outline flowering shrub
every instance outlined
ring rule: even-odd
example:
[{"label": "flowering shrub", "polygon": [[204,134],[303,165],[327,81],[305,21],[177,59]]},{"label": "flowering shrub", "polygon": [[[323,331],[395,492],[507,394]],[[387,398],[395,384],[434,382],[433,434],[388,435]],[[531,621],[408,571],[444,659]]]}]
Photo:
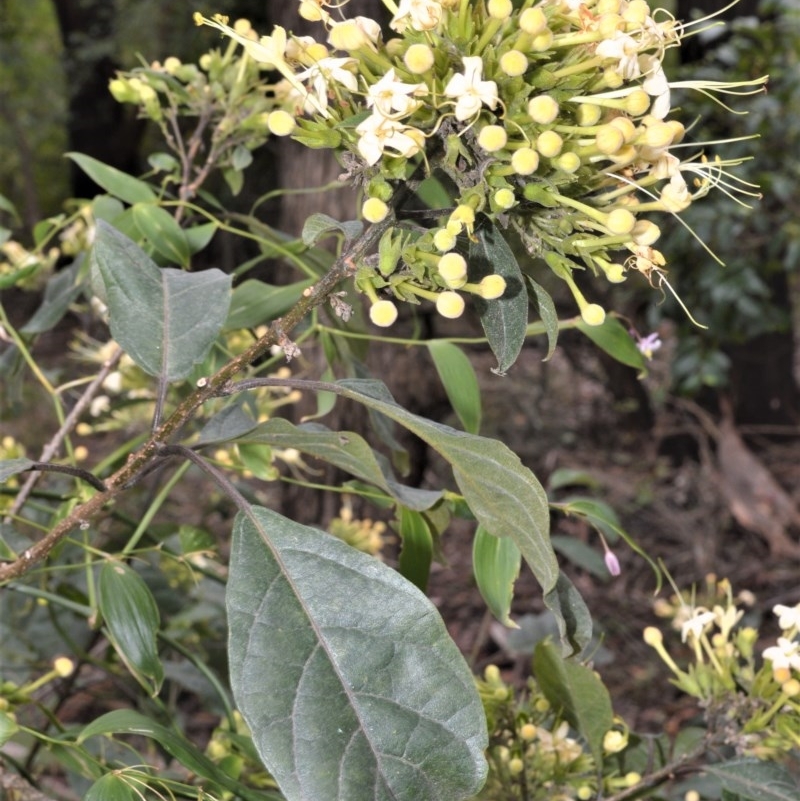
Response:
[{"label": "flowering shrub", "polygon": [[[669,288],[655,215],[677,215],[716,186],[727,193],[740,187],[727,170],[739,161],[678,156],[686,129],[670,116],[672,89],[737,92],[725,81],[670,85],[663,68],[664,54],[705,22],[682,24],[641,0],[589,1],[385,0],[395,35],[384,40],[376,20],[340,17],[341,5],[302,0],[299,13],[320,24],[322,42],[277,28],[260,38],[247,22],[195,16],[229,38],[194,65],[171,58],[116,76],[109,89],[159,126],[167,152],[152,154],[146,178],[128,176],[80,153],[68,154],[105,192],[40,225],[30,249],[4,239],[1,286],[47,286],[40,309],[18,330],[0,305],[5,375],[27,374],[51,403],[55,432],[36,460],[14,439],[4,437],[0,476],[13,494],[0,535],[0,580],[9,585],[10,652],[18,680],[1,684],[0,739],[35,760],[44,743],[87,800],[138,796],[265,799],[491,798],[511,787],[522,798],[627,798],[641,795],[681,766],[649,762],[641,745],[613,715],[607,692],[591,669],[573,658],[590,643],[592,616],[557,561],[550,538],[548,497],[538,480],[502,442],[479,435],[482,403],[471,364],[451,340],[394,339],[427,349],[462,427],[453,428],[408,412],[365,369],[349,344],[395,324],[404,305],[430,303],[447,320],[474,306],[502,373],[512,367],[527,335],[547,334],[551,355],[560,328],[577,327],[622,362],[641,368],[660,344],[654,335],[632,339],[614,316],[582,294],[580,271],[617,284],[632,271]],[[476,582],[495,617],[508,624],[514,583],[523,559],[538,579],[561,641],[537,647],[531,693],[518,707],[512,692],[491,669],[478,685],[424,590],[438,543],[453,518],[477,522],[473,555]],[[741,688],[755,705],[733,717],[746,753],[773,756],[795,741],[796,610],[781,610],[784,637],[764,655],[772,666],[753,672],[751,634],[734,629],[738,614],[729,596],[684,621],[698,664],[675,674],[680,685],[719,711]],[[298,240],[274,230],[255,215],[230,213],[209,192],[207,179],[217,170],[237,193],[256,149],[272,136],[291,136],[307,147],[333,149],[363,196],[360,221],[312,215]],[[381,509],[402,544],[397,571],[377,558],[386,522],[355,516],[346,500],[328,535],[270,509],[269,485],[277,480],[359,497]],[[94,687],[102,680],[124,685],[133,702],[84,724],[65,726],[42,690]],[[35,363],[36,338],[54,327],[72,309],[104,340],[79,337],[77,373],[61,380]],[[390,428],[393,422],[418,436],[453,468],[452,488],[406,487],[398,477],[406,457]],[[314,419],[296,425],[275,412],[315,394],[319,419],[340,399],[366,408],[380,451],[355,432],[330,430]],[[198,270],[198,257],[220,230],[249,240],[260,254],[228,275],[217,269]],[[203,525],[153,522],[188,468],[197,468],[217,491],[188,493]],[[177,725],[176,697],[188,688],[223,718],[202,750]],[[569,288],[580,315],[560,322],[551,297],[533,276],[538,260]],[[630,541],[600,504],[575,499],[553,506]],[[255,264],[274,257],[295,266],[301,277],[284,287],[245,276]],[[222,499],[237,509],[230,543],[204,527]],[[309,379],[301,347],[318,342],[327,366]],[[348,486],[319,484],[318,461],[350,475]],[[723,789],[763,801],[730,782],[742,765],[725,763]],[[126,443],[98,457],[108,431],[125,433]],[[601,534],[607,572],[618,576],[620,563]],[[121,502],[149,484],[134,515]],[[369,302],[369,323],[353,310],[361,295]],[[529,289],[542,322],[528,323]],[[33,487],[43,473],[50,484],[39,497]],[[331,252],[317,246],[323,236],[336,238]],[[736,85],[757,92],[763,78]],[[160,487],[152,482],[180,462]],[[226,642],[226,665],[214,658]]]}]

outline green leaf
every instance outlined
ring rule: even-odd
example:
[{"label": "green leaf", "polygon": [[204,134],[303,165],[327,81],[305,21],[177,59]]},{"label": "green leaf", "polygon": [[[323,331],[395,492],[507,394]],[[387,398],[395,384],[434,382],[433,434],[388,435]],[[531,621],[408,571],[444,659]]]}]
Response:
[{"label": "green leaf", "polygon": [[68,267],[55,274],[47,283],[41,305],[27,323],[20,329],[21,333],[30,334],[38,334],[52,329],[64,316],[72,303],[78,296],[82,289],[82,284],[77,279],[82,258],[76,260]]},{"label": "green leaf", "polygon": [[255,327],[264,323],[270,322],[283,314],[295,304],[301,296],[304,289],[312,285],[314,281],[310,279],[283,286],[273,286],[254,279],[249,279],[238,285],[233,291],[229,312],[225,324],[225,329],[232,330]]},{"label": "green leaf", "polygon": [[293,448],[334,465],[353,475],[379,487],[403,505],[420,512],[429,508],[441,498],[441,492],[415,489],[399,484],[391,475],[388,467],[382,466],[376,454],[362,437],[350,431],[335,432],[320,424],[308,423],[297,426],[282,418],[272,418],[241,437],[239,441],[265,444],[278,448]]},{"label": "green leaf", "polygon": [[609,576],[609,572],[602,557],[598,551],[583,541],[570,536],[554,535],[550,539],[555,550],[567,558],[575,565],[602,579],[607,580]]},{"label": "green leaf", "polygon": [[427,343],[436,368],[451,404],[466,431],[477,435],[480,427],[481,413],[481,399],[479,385],[472,364],[460,348],[453,344],[442,340],[433,340]]},{"label": "green leaf", "polygon": [[470,267],[470,280],[476,282],[490,274],[499,274],[506,280],[506,289],[503,297],[490,301],[476,301],[482,324],[490,346],[498,361],[498,366],[493,371],[503,375],[516,361],[525,339],[528,314],[528,298],[523,281],[523,277],[514,254],[496,227],[484,220],[474,229],[475,241],[470,243],[468,260]]},{"label": "green leaf", "polygon": [[216,783],[247,801],[283,801],[282,797],[276,794],[264,791],[253,791],[235,781],[221,770],[190,742],[177,732],[153,721],[144,715],[132,710],[120,709],[105,714],[83,728],[77,740],[79,744],[94,736],[116,734],[134,734],[151,738],[160,744],[167,752],[192,773]]},{"label": "green leaf", "polygon": [[583,735],[598,765],[602,764],[604,735],[613,726],[613,712],[610,696],[604,684],[591,668],[563,659],[551,642],[543,641],[538,644],[534,652],[533,667],[536,681],[551,705],[560,710],[571,726]]},{"label": "green leaf", "polygon": [[176,263],[184,267],[188,267],[190,262],[190,249],[186,234],[174,218],[164,209],[152,203],[136,203],[132,208],[133,217],[137,227],[144,237],[148,240],[155,250],[172,263]]},{"label": "green leaf", "polygon": [[471,673],[430,600],[392,569],[334,538],[257,506],[237,515],[232,541],[227,598],[231,684],[236,702],[250,728],[259,754],[288,800],[329,799],[372,801],[405,798],[417,801],[455,801],[473,796],[487,774],[483,750],[487,745],[486,723]]},{"label": "green leaf", "polygon": [[544,325],[548,341],[548,349],[545,357],[542,361],[548,361],[552,356],[555,351],[559,330],[559,324],[558,315],[552,298],[546,290],[538,283],[529,276],[527,276],[528,281],[534,291],[535,299],[541,321]]},{"label": "green leaf", "polygon": [[473,543],[473,570],[478,588],[489,609],[498,621],[511,628],[519,627],[510,617],[510,609],[513,598],[514,584],[520,572],[521,554],[514,542],[508,538],[495,536],[479,525],[476,531]]},{"label": "green leaf", "polygon": [[242,436],[256,428],[257,424],[251,415],[243,407],[241,400],[239,399],[224,408],[210,419],[202,429],[196,445],[206,445],[227,442]]},{"label": "green leaf", "polygon": [[164,677],[163,667],[159,658],[156,643],[160,620],[158,608],[151,592],[141,577],[126,565],[120,562],[106,562],[100,572],[97,590],[98,607],[107,627],[110,638],[122,660],[137,679],[153,696],[157,695]]},{"label": "green leaf", "polygon": [[161,269],[133,242],[103,221],[98,221],[92,259],[102,279],[109,309],[111,333],[120,345],[146,373],[173,381],[185,378],[197,363],[203,360],[224,325],[230,301],[230,277],[215,268],[194,274],[175,269]]},{"label": "green leaf", "polygon": [[37,262],[7,273],[0,274],[0,289],[7,289],[15,286],[24,279],[33,274],[43,266],[41,262]]},{"label": "green leaf", "polygon": [[248,148],[243,145],[238,145],[234,150],[231,157],[231,163],[234,169],[238,171],[242,171],[251,165],[253,161],[252,153]]},{"label": "green leaf", "polygon": [[83,801],[134,801],[140,797],[140,793],[135,793],[125,780],[123,776],[115,772],[104,775],[92,785],[83,797]]},{"label": "green leaf", "polygon": [[4,711],[0,711],[0,748],[13,737],[19,729],[16,719],[11,715]]},{"label": "green leaf", "polygon": [[189,228],[184,231],[189,247],[190,253],[194,254],[204,249],[209,243],[218,229],[217,222],[210,222],[205,224],[199,225]]},{"label": "green leaf", "polygon": [[30,469],[35,463],[33,460],[24,457],[0,461],[0,483],[3,483],[12,476]]},{"label": "green leaf", "polygon": [[796,801],[800,796],[800,786],[787,770],[776,763],[750,758],[741,758],[718,764],[707,765],[704,770],[718,778],[724,790],[737,794],[748,801]]},{"label": "green leaf", "polygon": [[581,320],[577,324],[578,329],[599,347],[619,362],[643,371],[645,367],[644,355],[638,350],[633,339],[619,321],[611,315],[607,315],[602,325],[598,326],[589,326]]},{"label": "green leaf", "polygon": [[324,236],[335,231],[343,232],[346,242],[355,238],[363,231],[363,224],[359,221],[352,221],[340,222],[325,214],[317,213],[310,216],[305,222],[301,236],[303,243],[309,247],[315,244]]},{"label": "green leaf", "polygon": [[407,428],[426,442],[452,465],[455,479],[468,505],[479,522],[496,536],[508,536],[514,541],[546,593],[554,589],[558,576],[558,566],[549,538],[549,508],[545,492],[531,471],[522,465],[518,457],[500,441],[466,433],[412,414],[397,404],[381,381],[346,379],[336,383],[342,395],[372,408]]},{"label": "green leaf", "polygon": [[423,515],[416,511],[401,507],[398,531],[402,541],[402,547],[398,562],[399,573],[425,593],[427,586],[433,554],[433,538],[428,524]]},{"label": "green leaf", "polygon": [[614,510],[605,502],[586,497],[576,497],[563,500],[556,506],[567,515],[573,514],[584,518],[603,533],[610,542],[615,542],[622,534],[621,524]]},{"label": "green leaf", "polygon": [[97,184],[113,196],[131,205],[140,202],[155,202],[157,197],[150,185],[100,161],[89,156],[75,152],[69,152],[64,155],[72,160]]},{"label": "green leaf", "polygon": [[544,595],[545,606],[554,614],[558,628],[564,654],[568,655],[580,653],[590,642],[593,629],[593,624],[591,615],[582,597],[569,579],[564,573],[560,571],[555,587]]}]

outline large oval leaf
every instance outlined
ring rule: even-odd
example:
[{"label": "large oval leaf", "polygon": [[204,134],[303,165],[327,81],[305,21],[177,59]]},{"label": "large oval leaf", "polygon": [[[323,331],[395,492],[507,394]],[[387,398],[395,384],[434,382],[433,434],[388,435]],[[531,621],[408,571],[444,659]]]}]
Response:
[{"label": "large oval leaf", "polygon": [[146,373],[173,381],[185,378],[197,363],[202,361],[224,325],[230,302],[230,277],[215,268],[194,274],[174,269],[161,269],[131,240],[106,223],[99,220],[92,258],[101,278],[108,307],[111,332],[119,344]]},{"label": "large oval leaf", "polygon": [[515,543],[508,538],[495,537],[482,526],[478,526],[473,543],[473,570],[480,593],[495,618],[504,625],[513,628],[519,628],[510,617],[510,609],[513,598],[514,584],[520,572],[521,554]]},{"label": "large oval leaf", "polygon": [[150,185],[130,175],[87,155],[74,152],[64,154],[73,161],[97,184],[113,196],[127,203],[132,204],[139,202],[155,202],[156,194]]},{"label": "large oval leaf", "polygon": [[163,208],[152,203],[136,203],[132,208],[133,217],[137,227],[155,249],[170,262],[179,264],[184,267],[188,267],[190,260],[190,248],[186,234],[174,218]]},{"label": "large oval leaf", "polygon": [[485,774],[486,722],[470,671],[432,604],[418,589],[382,563],[329,536],[258,506],[238,515],[233,534],[227,600],[230,633],[229,656],[232,689],[264,763],[289,801],[388,801],[402,798],[417,801],[455,801],[471,796],[481,787]]}]

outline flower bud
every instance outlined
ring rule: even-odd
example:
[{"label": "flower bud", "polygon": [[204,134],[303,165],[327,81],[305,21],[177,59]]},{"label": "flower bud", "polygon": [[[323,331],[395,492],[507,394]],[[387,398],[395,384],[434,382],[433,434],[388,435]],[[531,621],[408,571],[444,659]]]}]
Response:
[{"label": "flower bud", "polygon": [[539,155],[536,151],[529,147],[523,147],[514,152],[511,159],[511,165],[517,175],[529,175],[535,172],[539,164]]},{"label": "flower bud", "polygon": [[663,644],[663,634],[657,627],[649,626],[643,630],[643,638],[646,644],[654,647]]},{"label": "flower bud", "polygon": [[267,118],[267,126],[270,132],[276,136],[288,136],[293,132],[296,126],[296,119],[288,112],[281,109],[277,109],[270,112]]},{"label": "flower bud", "polygon": [[603,308],[597,304],[593,303],[587,303],[581,310],[581,317],[586,324],[593,327],[602,325],[605,319],[606,314]]},{"label": "flower bud", "polygon": [[403,57],[404,63],[411,73],[418,74],[423,74],[429,71],[432,67],[434,63],[434,54],[431,48],[427,45],[423,43],[411,44]]},{"label": "flower bud", "polygon": [[519,18],[519,26],[522,31],[533,37],[538,35],[547,28],[547,19],[543,11],[538,8],[529,8],[522,12]]},{"label": "flower bud", "polygon": [[585,103],[579,104],[575,114],[578,125],[585,127],[597,125],[602,115],[603,110],[601,106],[595,104]]},{"label": "flower bud", "polygon": [[563,141],[560,135],[554,131],[546,131],[537,136],[536,146],[540,154],[548,158],[553,158],[559,155],[563,146]]},{"label": "flower bud", "polygon": [[783,693],[789,697],[794,697],[800,694],[800,681],[794,678],[793,678],[788,681],[782,684],[781,688]]},{"label": "flower bud", "polygon": [[507,210],[513,207],[516,203],[516,199],[513,191],[505,187],[498,190],[493,197],[494,204],[500,209]]},{"label": "flower bud", "polygon": [[334,23],[330,26],[328,40],[333,48],[346,51],[353,51],[372,44],[371,40],[367,34],[356,19],[348,19],[343,21]]},{"label": "flower bud", "polygon": [[59,657],[54,660],[54,669],[58,676],[65,678],[71,675],[75,669],[75,665],[73,661],[66,657]]},{"label": "flower bud", "polygon": [[437,265],[437,271],[447,286],[453,289],[461,288],[466,282],[467,278],[467,263],[463,256],[454,252],[450,252],[441,257]]},{"label": "flower bud", "polygon": [[300,17],[311,22],[321,22],[329,17],[328,13],[323,10],[314,0],[301,0],[300,2],[299,13]]},{"label": "flower bud", "polygon": [[667,147],[672,143],[673,133],[673,128],[667,123],[660,122],[647,127],[639,142],[647,147],[656,148],[663,148]]},{"label": "flower bud", "polygon": [[[455,319],[461,316],[465,307],[464,299],[457,293],[452,291],[444,291],[439,294],[436,301],[436,308],[439,314],[448,319]],[[506,691],[503,689],[504,697]]]},{"label": "flower bud", "polygon": [[513,11],[513,5],[511,0],[488,0],[486,6],[489,16],[494,19],[501,20],[505,20],[509,18]]},{"label": "flower bud", "polygon": [[573,174],[581,167],[581,160],[577,153],[571,152],[566,152],[558,156],[555,160],[554,165],[560,170],[568,174]]},{"label": "flower bud", "polygon": [[524,54],[517,50],[511,50],[502,55],[499,61],[500,70],[509,77],[514,77],[523,75],[528,67],[528,60]]},{"label": "flower bud", "polygon": [[529,102],[527,107],[528,113],[534,122],[541,124],[551,124],[556,118],[559,111],[559,106],[555,99],[550,96],[545,94],[532,98]]},{"label": "flower bud", "polygon": [[668,120],[665,124],[671,127],[673,132],[673,135],[671,144],[678,144],[683,140],[685,133],[685,128],[683,124],[676,120]]},{"label": "flower bud", "polygon": [[369,198],[362,204],[362,215],[365,220],[371,223],[376,223],[380,222],[386,218],[389,212],[389,207],[384,201],[377,198]]},{"label": "flower bud", "polygon": [[625,99],[625,110],[634,117],[638,117],[646,113],[651,104],[650,96],[644,90],[637,88],[632,91]]},{"label": "flower bud", "polygon": [[499,682],[501,678],[499,669],[495,664],[490,664],[485,668],[484,672],[484,676],[485,680],[489,683],[495,683]]},{"label": "flower bud", "polygon": [[530,723],[527,723],[520,727],[519,732],[519,736],[522,740],[529,741],[533,740],[536,735],[536,726]]},{"label": "flower bud", "polygon": [[628,737],[622,732],[614,729],[607,731],[603,739],[603,749],[606,754],[613,754],[623,750],[628,745]]},{"label": "flower bud", "polygon": [[616,153],[622,148],[625,143],[625,138],[623,133],[618,127],[611,124],[605,124],[598,129],[595,136],[595,143],[599,151],[606,155],[611,155]]},{"label": "flower bud", "polygon": [[475,214],[474,210],[471,206],[462,203],[457,206],[451,214],[449,218],[449,223],[457,223],[466,228],[470,232],[475,222]]},{"label": "flower bud", "polygon": [[[609,263],[600,263],[607,280],[611,283],[620,283],[626,280],[624,265],[614,262]],[[611,569],[608,570],[614,575]]]},{"label": "flower bud", "polygon": [[606,220],[606,226],[612,235],[622,235],[629,234],[633,229],[636,222],[636,218],[631,212],[624,208],[616,208],[607,215]]},{"label": "flower bud", "polygon": [[632,771],[625,775],[624,780],[627,787],[631,787],[638,784],[642,781],[642,776],[638,772]]},{"label": "flower bud", "polygon": [[626,144],[631,142],[636,138],[637,130],[635,125],[630,118],[622,115],[611,120],[609,124],[610,125],[619,129],[622,133]]},{"label": "flower bud", "polygon": [[504,128],[498,125],[486,125],[480,132],[478,136],[478,145],[484,150],[488,152],[495,152],[502,149],[507,143],[507,134]]},{"label": "flower bud", "polygon": [[505,291],[506,287],[506,282],[504,278],[497,274],[493,274],[484,277],[480,282],[478,286],[480,296],[486,300],[492,300],[501,297]]},{"label": "flower bud", "polygon": [[637,220],[631,233],[632,238],[635,244],[642,246],[649,246],[653,244],[659,239],[661,231],[657,225],[648,220]]},{"label": "flower bud", "polygon": [[442,228],[437,230],[433,237],[433,243],[437,250],[443,253],[452,250],[456,243],[456,236],[446,228]]},{"label": "flower bud", "polygon": [[508,761],[508,768],[509,772],[512,776],[519,775],[524,769],[524,764],[523,760],[518,757],[514,757]]},{"label": "flower bud", "polygon": [[543,52],[547,50],[552,46],[554,39],[554,34],[549,28],[545,28],[543,31],[534,37],[531,43],[530,48],[532,52]]},{"label": "flower bud", "polygon": [[371,306],[369,314],[371,321],[376,325],[382,327],[389,327],[396,321],[398,314],[398,310],[392,301],[388,300],[379,300]]}]

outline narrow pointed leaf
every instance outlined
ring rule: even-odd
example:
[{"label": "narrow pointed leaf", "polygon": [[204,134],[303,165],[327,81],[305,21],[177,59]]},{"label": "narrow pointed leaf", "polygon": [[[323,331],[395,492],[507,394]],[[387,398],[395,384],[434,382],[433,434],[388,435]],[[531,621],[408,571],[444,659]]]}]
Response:
[{"label": "narrow pointed leaf", "polygon": [[458,416],[464,429],[470,433],[477,434],[480,428],[481,412],[481,397],[477,379],[472,364],[460,348],[453,344],[442,340],[431,340],[427,345],[451,405]]},{"label": "narrow pointed leaf", "polygon": [[637,348],[633,339],[620,322],[613,316],[607,315],[602,325],[598,326],[590,326],[582,321],[577,322],[577,328],[603,350],[619,362],[640,370],[645,370],[645,360],[643,355]]},{"label": "narrow pointed leaf", "polygon": [[269,322],[282,315],[297,302],[304,290],[314,282],[310,279],[283,286],[274,286],[255,279],[251,279],[243,282],[234,289],[225,328],[231,330],[254,327]]},{"label": "narrow pointed leaf", "polygon": [[398,562],[398,569],[403,576],[424,592],[427,586],[433,555],[434,544],[430,529],[423,515],[418,512],[405,508],[400,508],[399,530],[402,546]]},{"label": "narrow pointed leaf", "polygon": [[172,269],[161,269],[132,241],[103,221],[98,221],[92,260],[101,278],[109,309],[110,324],[112,335],[137,364],[148,374],[176,381],[186,377],[197,363],[202,361],[224,325],[230,302],[230,277],[216,269],[193,273]]},{"label": "narrow pointed leaf", "polygon": [[98,605],[112,641],[120,657],[139,681],[155,696],[159,690],[164,678],[163,666],[159,657],[156,642],[160,621],[158,608],[151,592],[141,577],[128,566],[120,562],[106,562],[100,572],[97,590]]},{"label": "narrow pointed leaf", "polygon": [[100,161],[89,156],[74,151],[64,154],[73,161],[97,184],[113,196],[127,203],[132,204],[139,202],[152,202],[156,201],[156,195],[150,185]]},{"label": "narrow pointed leaf", "polygon": [[522,465],[518,457],[500,441],[470,434],[418,417],[397,404],[380,381],[348,379],[338,382],[341,394],[376,410],[412,431],[443,456],[452,466],[455,479],[471,510],[480,523],[496,536],[508,536],[514,541],[546,593],[554,588],[558,577],[558,568],[554,552],[549,541],[549,507],[545,492],[531,471]]},{"label": "narrow pointed leaf", "polygon": [[796,801],[800,796],[800,785],[796,780],[785,768],[778,764],[753,758],[743,758],[706,766],[705,770],[719,779],[723,789],[747,801]]},{"label": "narrow pointed leaf", "polygon": [[593,628],[591,615],[582,597],[570,580],[563,572],[559,572],[558,578],[554,587],[544,595],[545,606],[554,614],[558,627],[564,655],[568,656],[579,653],[588,645],[591,639]]},{"label": "narrow pointed leaf", "polygon": [[82,258],[77,259],[68,267],[55,274],[46,285],[42,302],[30,320],[19,330],[23,333],[30,334],[42,333],[51,329],[63,318],[70,306],[80,293],[82,289],[81,283],[77,278]]},{"label": "narrow pointed leaf", "polygon": [[476,531],[473,543],[473,570],[478,588],[489,609],[498,621],[511,628],[519,628],[510,617],[510,609],[513,598],[514,584],[520,572],[521,554],[515,543],[508,538],[495,536],[479,525]]},{"label": "narrow pointed leaf", "polygon": [[561,710],[566,720],[585,738],[598,765],[602,763],[604,735],[613,725],[613,711],[609,693],[602,682],[591,669],[578,663],[564,660],[553,644],[543,640],[536,647],[533,664],[536,681],[551,704]]},{"label": "narrow pointed leaf", "polygon": [[344,234],[345,240],[351,240],[358,236],[363,229],[363,224],[359,221],[350,221],[342,222],[322,213],[317,213],[310,216],[305,222],[301,236],[303,243],[309,247],[315,244],[327,234],[338,231]]},{"label": "narrow pointed leaf", "polygon": [[132,208],[133,217],[138,229],[150,243],[156,251],[172,263],[176,263],[188,268],[190,260],[190,249],[188,240],[185,233],[173,216],[164,209],[152,203],[140,203],[135,204]]},{"label": "narrow pointed leaf", "polygon": [[506,289],[502,297],[494,300],[478,302],[480,318],[490,346],[498,361],[498,366],[493,370],[502,375],[514,364],[525,340],[528,312],[528,298],[516,257],[496,227],[484,220],[475,230],[475,241],[471,243],[469,253],[470,281],[478,281],[488,274],[499,274],[506,280]]},{"label": "narrow pointed leaf", "polygon": [[535,301],[540,318],[545,328],[548,342],[548,349],[545,357],[542,361],[547,361],[552,357],[557,343],[559,328],[559,324],[558,315],[552,298],[543,287],[529,276],[528,281],[534,291]]},{"label": "narrow pointed leaf", "polygon": [[457,801],[475,794],[487,772],[483,752],[487,742],[486,724],[472,675],[432,604],[419,590],[384,564],[323,533],[288,520],[265,508],[252,507],[238,516],[234,527],[227,598],[230,633],[229,660],[234,697],[251,729],[257,749],[288,801],[387,801],[402,798],[418,801]]},{"label": "narrow pointed leaf", "polygon": [[210,419],[203,428],[200,433],[197,445],[207,445],[226,442],[242,436],[256,428],[258,424],[254,420],[252,415],[245,410],[239,401],[224,408]]},{"label": "narrow pointed leaf", "polygon": [[140,793],[134,793],[130,786],[126,782],[122,776],[115,772],[104,775],[92,785],[83,797],[83,801],[134,801],[140,797]]}]

